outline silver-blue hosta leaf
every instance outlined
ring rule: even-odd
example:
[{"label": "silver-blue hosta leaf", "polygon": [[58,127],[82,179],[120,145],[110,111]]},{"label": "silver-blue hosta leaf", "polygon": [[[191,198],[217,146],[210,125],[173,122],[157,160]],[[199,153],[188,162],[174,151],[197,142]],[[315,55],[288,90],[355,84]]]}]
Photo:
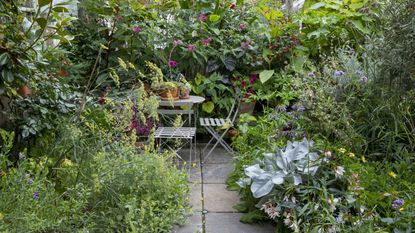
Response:
[{"label": "silver-blue hosta leaf", "polygon": [[302,183],[302,179],[301,175],[297,174],[293,174],[290,178],[291,182],[295,185],[298,185]]},{"label": "silver-blue hosta leaf", "polygon": [[256,180],[253,180],[253,182],[251,186],[251,191],[254,197],[257,198],[263,197],[271,192],[274,186],[274,184],[271,179],[260,179]]},{"label": "silver-blue hosta leaf", "polygon": [[283,184],[284,182],[285,174],[281,172],[276,172],[278,173],[274,173],[272,176],[272,182],[277,185]]},{"label": "silver-blue hosta leaf", "polygon": [[249,166],[245,168],[245,173],[247,176],[251,178],[255,178],[264,173],[264,170],[260,168],[259,164],[254,164],[256,165]]},{"label": "silver-blue hosta leaf", "polygon": [[252,178],[242,178],[236,182],[241,188],[245,188],[249,186],[250,185],[252,180],[250,179]]},{"label": "silver-blue hosta leaf", "polygon": [[264,169],[268,171],[274,171],[277,166],[277,155],[276,157],[274,153],[265,153],[264,156],[264,165],[265,165]]}]

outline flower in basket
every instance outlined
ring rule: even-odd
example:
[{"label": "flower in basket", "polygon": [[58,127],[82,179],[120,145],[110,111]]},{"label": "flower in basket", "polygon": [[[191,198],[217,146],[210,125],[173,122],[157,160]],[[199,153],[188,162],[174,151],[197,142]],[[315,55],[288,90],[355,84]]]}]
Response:
[{"label": "flower in basket", "polygon": [[258,80],[258,74],[253,73],[248,76],[249,75],[240,75],[239,73],[235,73],[231,79],[232,83],[233,86],[237,93],[239,93],[243,101],[252,100],[255,96],[256,92],[258,91],[260,87],[259,86],[260,84]]}]

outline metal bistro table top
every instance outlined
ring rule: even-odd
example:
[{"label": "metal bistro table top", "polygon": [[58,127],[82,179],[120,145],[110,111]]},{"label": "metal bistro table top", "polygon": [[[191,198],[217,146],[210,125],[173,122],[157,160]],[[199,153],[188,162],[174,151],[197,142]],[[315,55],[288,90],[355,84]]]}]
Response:
[{"label": "metal bistro table top", "polygon": [[206,98],[199,96],[190,95],[190,98],[188,99],[181,99],[174,101],[170,101],[160,100],[159,105],[160,106],[190,106],[194,104],[198,104],[204,102]]}]

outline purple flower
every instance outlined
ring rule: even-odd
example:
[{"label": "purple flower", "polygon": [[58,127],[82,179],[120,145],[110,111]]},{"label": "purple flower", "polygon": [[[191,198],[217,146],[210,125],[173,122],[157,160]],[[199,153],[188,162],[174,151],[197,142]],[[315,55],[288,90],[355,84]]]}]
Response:
[{"label": "purple flower", "polygon": [[250,84],[254,84],[257,80],[258,79],[258,75],[256,74],[251,74],[250,77]]},{"label": "purple flower", "polygon": [[290,133],[290,131],[283,131],[281,132],[282,136],[288,136]]},{"label": "purple flower", "polygon": [[184,43],[180,40],[174,40],[173,42],[173,46],[176,47],[183,44]]},{"label": "purple flower", "polygon": [[277,109],[278,112],[286,112],[287,111],[287,107],[285,106],[278,106]]},{"label": "purple flower", "polygon": [[245,81],[242,81],[241,84],[242,87],[245,87],[247,85]]},{"label": "purple flower", "polygon": [[397,209],[404,205],[405,203],[404,199],[395,199],[397,200],[393,201],[392,206],[392,208]]},{"label": "purple flower", "polygon": [[243,31],[247,29],[247,25],[243,23],[239,25],[240,32],[241,31]]},{"label": "purple flower", "polygon": [[201,42],[202,45],[206,45],[205,46],[210,44],[212,40],[212,38],[210,37],[206,39],[203,39]]},{"label": "purple flower", "polygon": [[242,49],[244,49],[251,45],[251,42],[249,41],[245,42],[243,42],[240,47]]},{"label": "purple flower", "polygon": [[236,7],[236,3],[234,2],[233,1],[230,5],[230,9],[235,9]]},{"label": "purple flower", "polygon": [[293,137],[293,139],[297,137],[297,133],[295,132],[291,132],[290,135],[292,139]]},{"label": "purple flower", "polygon": [[299,108],[296,110],[300,112],[305,111],[305,107],[303,106],[299,106],[301,107],[297,107]]},{"label": "purple flower", "polygon": [[336,77],[339,77],[344,75],[345,73],[345,72],[340,70],[336,70],[334,74]]},{"label": "purple flower", "polygon": [[295,111],[299,108],[295,105],[292,105],[291,108],[291,109]]},{"label": "purple flower", "polygon": [[250,94],[253,94],[254,92],[254,90],[250,88],[250,90],[249,88],[247,92]]},{"label": "purple flower", "polygon": [[39,192],[34,192],[33,195],[33,199],[38,200],[39,198]]},{"label": "purple flower", "polygon": [[362,83],[366,83],[368,80],[369,79],[365,76],[362,76],[359,81]]},{"label": "purple flower", "polygon": [[177,67],[177,62],[173,60],[169,60],[168,62],[168,66],[171,68],[173,68]]},{"label": "purple flower", "polygon": [[189,52],[193,52],[196,48],[196,46],[191,44],[190,43],[187,47],[187,51]]},{"label": "purple flower", "polygon": [[133,30],[135,33],[140,33],[142,30],[142,28],[138,26],[135,26],[134,25]]},{"label": "purple flower", "polygon": [[112,86],[106,86],[105,88],[105,92],[106,91],[108,92],[112,90]]},{"label": "purple flower", "polygon": [[198,19],[200,20],[198,21],[205,22],[207,20],[207,16],[203,14],[199,14]]},{"label": "purple flower", "polygon": [[311,72],[307,75],[310,77],[315,77],[315,74],[312,72]]}]

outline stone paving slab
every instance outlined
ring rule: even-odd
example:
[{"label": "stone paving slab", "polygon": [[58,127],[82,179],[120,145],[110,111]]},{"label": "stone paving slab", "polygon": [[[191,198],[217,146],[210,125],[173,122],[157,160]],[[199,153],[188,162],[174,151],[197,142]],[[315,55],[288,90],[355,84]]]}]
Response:
[{"label": "stone paving slab", "polygon": [[275,233],[275,227],[268,223],[264,224],[244,224],[239,221],[243,214],[241,213],[209,213],[205,216],[206,226],[205,224],[206,229],[206,233]]},{"label": "stone paving slab", "polygon": [[233,171],[233,167],[232,163],[223,163],[219,164],[204,164],[203,167],[203,183],[206,184],[222,184],[226,183],[226,180],[231,172]]},{"label": "stone paving slab", "polygon": [[174,226],[172,230],[172,233],[201,233],[203,232],[202,215],[200,211],[199,213],[195,213],[187,219],[187,224],[186,224],[182,226],[177,226],[179,225]]},{"label": "stone paving slab", "polygon": [[202,198],[203,200],[202,193],[202,184],[200,184],[190,183],[189,186],[190,186],[190,190],[189,201],[192,206],[193,213],[194,212],[201,212],[202,210]]},{"label": "stone paving slab", "polygon": [[204,157],[209,151],[207,150],[203,156],[203,162],[206,164],[210,163],[214,164],[213,163],[217,164],[228,163],[232,162],[233,158],[233,154],[229,153],[224,149],[219,146],[218,146],[215,150],[207,159]]},{"label": "stone paving slab", "polygon": [[204,204],[204,208],[210,212],[238,212],[232,207],[239,202],[239,198],[237,192],[228,191],[225,184],[203,184]]}]

